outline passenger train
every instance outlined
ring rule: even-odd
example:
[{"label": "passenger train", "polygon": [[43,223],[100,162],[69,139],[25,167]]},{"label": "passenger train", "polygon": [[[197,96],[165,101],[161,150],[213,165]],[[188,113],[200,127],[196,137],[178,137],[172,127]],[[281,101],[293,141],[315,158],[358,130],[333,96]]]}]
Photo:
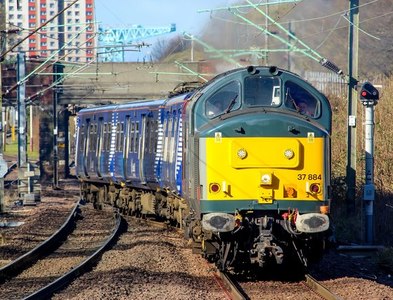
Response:
[{"label": "passenger train", "polygon": [[82,197],[99,208],[107,202],[119,208],[123,213],[145,217],[154,216],[183,228],[187,238],[192,239],[193,251],[216,263],[220,269],[264,267],[268,264],[283,264],[294,252],[304,264],[321,255],[330,230],[330,161],[331,107],[326,97],[296,74],[276,67],[252,66],[227,71],[195,89],[160,100],[149,100],[80,109],[76,121],[76,173],[81,183]]}]

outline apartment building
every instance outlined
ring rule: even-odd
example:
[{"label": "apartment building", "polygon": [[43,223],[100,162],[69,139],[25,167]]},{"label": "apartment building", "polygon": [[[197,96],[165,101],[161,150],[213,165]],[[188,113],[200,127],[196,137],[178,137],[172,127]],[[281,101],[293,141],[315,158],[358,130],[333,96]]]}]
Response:
[{"label": "apartment building", "polygon": [[[22,51],[26,53],[26,57],[35,58],[48,58],[52,56],[66,62],[89,62],[93,60],[95,56],[96,38],[96,32],[94,22],[94,0],[78,0],[75,4],[75,0],[4,0],[6,8],[6,28],[9,32],[7,36],[7,49],[17,43],[37,28],[41,26],[55,16],[54,20],[50,22],[31,36],[16,48],[7,58],[12,58],[18,52]],[[61,14],[58,13],[73,3],[74,4],[67,9]]]}]

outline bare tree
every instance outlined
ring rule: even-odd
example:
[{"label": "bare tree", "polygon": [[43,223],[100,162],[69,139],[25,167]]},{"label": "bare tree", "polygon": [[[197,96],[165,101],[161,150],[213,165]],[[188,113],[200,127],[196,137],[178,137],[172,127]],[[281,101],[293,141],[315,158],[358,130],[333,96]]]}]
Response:
[{"label": "bare tree", "polygon": [[152,49],[152,58],[156,61],[162,61],[169,56],[176,53],[182,52],[190,48],[190,44],[191,44],[189,40],[185,40],[181,35],[178,35],[173,38],[169,40],[163,40],[159,39],[154,45]]}]

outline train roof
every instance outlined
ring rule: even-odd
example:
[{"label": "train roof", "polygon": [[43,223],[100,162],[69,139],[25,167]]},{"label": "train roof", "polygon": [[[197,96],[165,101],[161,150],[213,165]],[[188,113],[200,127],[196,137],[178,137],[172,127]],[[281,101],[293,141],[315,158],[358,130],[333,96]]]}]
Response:
[{"label": "train roof", "polygon": [[133,101],[128,103],[120,104],[113,104],[98,106],[93,107],[85,108],[79,111],[79,114],[90,113],[100,112],[105,111],[113,111],[121,109],[129,109],[136,108],[141,109],[145,107],[150,107],[148,108],[157,107],[161,105],[165,102],[165,99],[158,99],[156,100],[141,100]]}]

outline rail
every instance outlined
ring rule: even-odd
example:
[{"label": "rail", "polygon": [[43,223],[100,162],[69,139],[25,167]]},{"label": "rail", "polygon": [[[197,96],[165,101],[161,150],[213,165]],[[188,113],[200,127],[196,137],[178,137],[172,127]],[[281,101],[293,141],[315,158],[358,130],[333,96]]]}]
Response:
[{"label": "rail", "polygon": [[228,294],[232,300],[248,300],[250,299],[246,294],[235,282],[231,280],[230,276],[226,273],[225,272],[217,271],[217,276],[221,281],[223,283],[223,287]]},{"label": "rail", "polygon": [[6,280],[15,276],[22,272],[25,269],[36,262],[37,260],[51,252],[58,247],[62,240],[64,240],[73,229],[75,221],[78,216],[80,212],[79,205],[80,207],[80,202],[78,201],[71,212],[69,216],[61,228],[45,241],[33,249],[1,268],[0,269],[0,283],[4,283]]},{"label": "rail", "polygon": [[112,233],[99,249],[94,252],[91,256],[86,259],[80,264],[64,275],[43,288],[23,299],[26,300],[45,299],[50,297],[54,293],[62,288],[78,276],[82,274],[92,268],[100,258],[103,252],[114,242],[118,235],[119,235],[122,221],[123,220],[117,211],[115,215],[116,223],[114,231]]},{"label": "rail", "polygon": [[308,274],[305,275],[306,280],[305,284],[311,289],[322,297],[327,300],[343,300],[342,298],[336,295],[325,287],[310,275]]}]

